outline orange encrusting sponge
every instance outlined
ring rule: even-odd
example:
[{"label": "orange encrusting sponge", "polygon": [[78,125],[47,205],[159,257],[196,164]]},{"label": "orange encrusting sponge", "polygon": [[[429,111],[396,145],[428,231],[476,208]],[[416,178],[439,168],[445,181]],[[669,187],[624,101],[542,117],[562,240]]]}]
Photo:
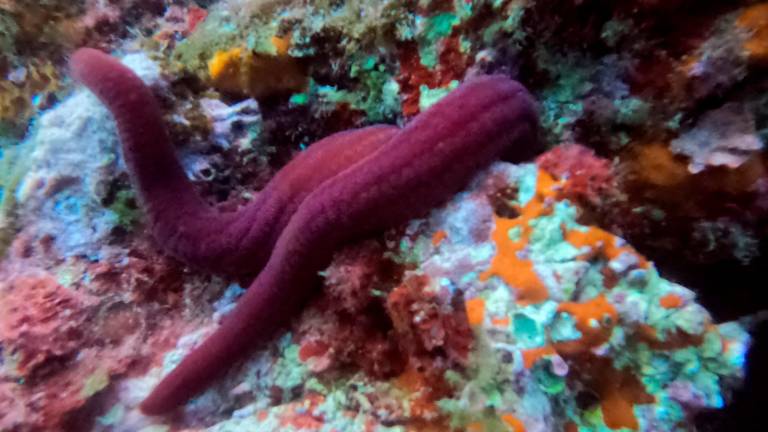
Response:
[{"label": "orange encrusting sponge", "polygon": [[566,312],[574,317],[576,327],[582,335],[580,339],[572,341],[559,342],[554,345],[561,355],[569,355],[583,353],[608,341],[618,320],[618,314],[615,308],[606,298],[603,293],[598,296],[585,302],[563,302],[558,307],[558,312]]},{"label": "orange encrusting sponge", "polygon": [[648,261],[633,248],[630,246],[622,243],[621,239],[606,231],[596,227],[589,227],[587,231],[573,230],[568,231],[565,235],[567,241],[576,248],[590,247],[590,251],[585,255],[581,259],[590,259],[595,256],[600,256],[608,260],[612,260],[619,257],[622,253],[628,253],[635,256],[638,261],[638,267],[646,269],[649,267]]},{"label": "orange encrusting sponge", "polygon": [[[511,219],[494,216],[495,228],[492,234],[492,239],[496,245],[497,251],[488,270],[479,275],[481,281],[487,280],[492,276],[498,276],[517,291],[517,302],[522,305],[541,303],[549,298],[548,290],[535,271],[533,263],[530,259],[521,256],[529,242],[529,238],[532,230],[528,222],[534,219],[552,212],[551,203],[557,196],[558,186],[562,184],[557,181],[548,173],[544,171],[538,172],[535,196],[519,209],[520,213],[518,217]],[[509,234],[512,229],[519,229],[519,238],[513,240]]]},{"label": "orange encrusting sponge", "polygon": [[208,62],[208,73],[212,85],[218,90],[228,93],[249,96],[259,99],[276,95],[303,91],[308,81],[306,70],[299,60],[288,55],[290,44],[289,38],[273,37],[271,41],[275,49],[276,55],[257,53],[241,47],[236,47],[226,50],[216,52]]},{"label": "orange encrusting sponge", "polygon": [[[522,355],[524,367],[529,370],[541,359],[548,356],[559,355],[570,361],[578,373],[583,375],[600,398],[601,409],[606,426],[612,429],[626,428],[637,430],[639,424],[634,412],[634,404],[653,403],[653,397],[647,393],[639,379],[627,371],[615,369],[610,359],[597,357],[592,350],[608,342],[619,319],[618,311],[603,292],[590,300],[559,303],[557,312],[571,314],[581,337],[575,340],[548,343],[542,346],[523,350]],[[498,276],[517,293],[517,303],[524,306],[546,301],[550,296],[547,288],[536,273],[533,263],[525,254],[533,229],[530,224],[532,220],[551,213],[556,202],[562,198],[561,193],[567,180],[557,180],[549,173],[538,170],[535,194],[525,205],[518,208],[519,216],[512,218],[494,217],[495,226],[491,237],[496,246],[496,254],[492,259],[490,267],[479,276],[480,280],[486,280],[493,276]],[[585,229],[567,229],[563,227],[563,239],[582,252],[579,259],[612,261],[628,253],[634,260],[637,267],[647,269],[652,265],[633,248],[609,232],[596,227],[589,227]],[[475,325],[483,322],[479,300],[473,298],[467,305],[468,315]],[[682,298],[667,296],[659,300],[662,307],[673,308],[682,305]],[[517,425],[510,425],[516,431]],[[481,307],[484,314],[484,302]]]}]

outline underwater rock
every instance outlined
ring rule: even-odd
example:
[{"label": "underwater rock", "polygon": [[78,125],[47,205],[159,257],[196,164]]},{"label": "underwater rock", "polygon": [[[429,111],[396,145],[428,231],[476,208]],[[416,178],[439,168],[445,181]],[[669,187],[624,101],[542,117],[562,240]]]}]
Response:
[{"label": "underwater rock", "polygon": [[[739,323],[715,324],[689,289],[661,278],[655,268],[623,240],[597,228],[580,225],[575,219],[579,210],[560,196],[568,179],[557,181],[534,165],[497,164],[477,177],[471,186],[446,205],[385,235],[386,250],[372,242],[342,250],[326,272],[326,291],[292,326],[292,330],[277,338],[238,369],[183,409],[188,421],[218,406],[238,407],[232,418],[212,426],[212,431],[253,424],[266,429],[278,422],[287,430],[297,430],[307,424],[331,428],[361,424],[493,429],[503,424],[522,424],[526,430],[669,430],[688,424],[695,411],[723,406],[742,376],[749,337]],[[406,359],[397,370],[378,375],[354,360],[376,340],[389,345],[389,359]],[[189,348],[189,340],[166,356],[166,372]],[[502,189],[517,191],[503,200],[511,212],[499,217],[497,193]],[[501,258],[519,261],[514,274],[497,270]],[[337,291],[344,283],[351,301],[345,306],[339,302]]]},{"label": "underwater rock", "polygon": [[44,368],[46,363],[73,356],[84,342],[83,325],[87,317],[86,308],[95,303],[93,298],[60,285],[49,275],[22,276],[3,282],[0,291],[4,300],[0,308],[3,318],[0,324],[0,337],[4,350],[4,366],[7,371],[21,378],[30,380],[41,374],[40,369]]},{"label": "underwater rock", "polygon": [[729,168],[738,168],[764,146],[755,133],[754,119],[745,106],[731,103],[704,114],[693,129],[687,131],[671,142],[671,151],[690,157],[689,172],[698,173],[708,166],[725,166]]},{"label": "underwater rock", "polygon": [[[206,98],[199,101],[201,108],[208,118],[212,125],[211,138],[215,143],[223,148],[234,146],[241,148],[246,148],[250,145],[249,134],[244,132],[249,132],[249,129],[258,128],[261,124],[261,117],[258,103],[252,99],[248,99],[229,106],[219,100]],[[238,137],[238,134],[246,135]]]},{"label": "underwater rock", "polygon": [[[285,430],[651,431],[674,430],[748,430],[763,421],[759,397],[766,385],[762,371],[765,332],[754,332],[754,312],[768,308],[764,291],[768,221],[766,36],[768,5],[765,1],[636,0],[621,2],[557,0],[300,1],[294,0],[0,0],[0,359],[0,431]],[[523,82],[538,101],[546,152],[534,166],[499,164],[479,175],[473,185],[428,216],[341,248],[323,274],[323,290],[287,329],[171,417],[146,417],[136,408],[152,387],[227,316],[250,281],[218,278],[195,271],[164,255],[149,234],[126,175],[108,114],[90,96],[72,86],[63,67],[74,48],[84,46],[131,54],[154,86],[182,166],[203,198],[221,211],[233,211],[253,198],[288,161],[318,140],[339,131],[378,122],[403,125],[472,75],[501,74]]]},{"label": "underwater rock", "polygon": [[[64,256],[82,255],[97,257],[114,227],[119,221],[116,213],[101,204],[108,192],[109,183],[124,167],[120,154],[116,130],[110,114],[100,105],[95,97],[85,90],[78,90],[75,94],[42,115],[28,136],[30,152],[27,156],[27,169],[15,193],[18,203],[18,224],[39,236],[51,236],[58,251]],[[157,84],[161,81],[159,67],[143,54],[129,54],[123,61],[149,84]]]}]

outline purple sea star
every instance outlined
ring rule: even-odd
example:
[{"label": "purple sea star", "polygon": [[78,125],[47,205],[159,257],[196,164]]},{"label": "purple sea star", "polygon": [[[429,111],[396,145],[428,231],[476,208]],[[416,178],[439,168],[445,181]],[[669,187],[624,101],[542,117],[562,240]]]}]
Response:
[{"label": "purple sea star", "polygon": [[179,406],[206,387],[232,363],[275,332],[306,301],[318,271],[328,264],[333,253],[341,244],[419,216],[461,190],[473,175],[503,154],[519,160],[533,156],[538,149],[538,120],[532,99],[523,86],[503,76],[486,76],[470,79],[400,130],[387,126],[376,126],[334,135],[316,143],[283,169],[253,203],[236,213],[218,213],[209,208],[195,192],[176,159],[151,91],[131,71],[112,58],[96,50],[81,49],[71,58],[72,75],[90,88],[112,110],[117,122],[126,161],[159,243],[178,256],[204,268],[250,271],[261,264],[272,248],[266,265],[219,328],[176,367],[140,405],[145,414],[162,414]]},{"label": "purple sea star", "polygon": [[85,48],[77,51],[70,60],[72,75],[95,93],[115,116],[126,162],[156,239],[168,253],[197,268],[231,274],[255,274],[264,266],[279,235],[291,216],[313,188],[351,164],[373,152],[397,131],[395,126],[381,125],[338,133],[319,141],[297,156],[278,173],[251,203],[234,212],[220,212],[208,205],[198,194],[181,167],[162,121],[161,111],[149,88],[129,69],[112,57],[98,50]]}]

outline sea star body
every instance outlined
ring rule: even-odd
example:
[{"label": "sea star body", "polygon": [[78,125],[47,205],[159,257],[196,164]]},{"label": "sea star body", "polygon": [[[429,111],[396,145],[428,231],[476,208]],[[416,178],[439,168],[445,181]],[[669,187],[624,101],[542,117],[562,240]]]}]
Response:
[{"label": "sea star body", "polygon": [[[278,195],[298,193],[304,196],[280,233],[266,265],[218,329],[167,375],[140,406],[146,414],[162,414],[177,407],[202,390],[234,361],[271,336],[304,302],[312,292],[313,280],[341,244],[417,217],[461,190],[477,172],[504,154],[519,160],[532,156],[538,148],[538,121],[533,101],[523,86],[503,76],[484,76],[470,79],[396,133],[389,127],[375,129],[383,138],[373,139],[376,149],[335,164],[329,156],[305,157],[293,165],[299,179],[304,169],[332,163],[332,171],[313,184],[298,179],[293,187],[276,190]],[[183,220],[186,227],[197,228],[195,218],[216,218],[191,188],[173,154],[156,107],[148,115],[146,106],[152,95],[142,82],[115,60],[108,61],[90,50],[79,56],[79,51],[72,59],[74,75],[95,91],[107,104],[117,120],[125,156],[159,239],[191,242],[199,234],[163,226],[163,221]],[[153,171],[164,165],[175,168],[158,175]],[[145,148],[144,135],[148,133],[152,147]]]},{"label": "sea star body", "polygon": [[314,188],[356,161],[369,155],[389,139],[397,130],[395,126],[379,125],[334,134],[315,143],[280,170],[251,203],[234,212],[220,212],[210,206],[198,195],[182,169],[163,123],[160,109],[150,90],[135,74],[116,59],[98,50],[82,48],[73,55],[70,62],[72,75],[94,92],[113,114],[116,120],[126,162],[139,195],[149,217],[154,236],[166,251],[194,267],[211,271],[232,274],[256,274],[265,264],[278,237],[299,205]]}]

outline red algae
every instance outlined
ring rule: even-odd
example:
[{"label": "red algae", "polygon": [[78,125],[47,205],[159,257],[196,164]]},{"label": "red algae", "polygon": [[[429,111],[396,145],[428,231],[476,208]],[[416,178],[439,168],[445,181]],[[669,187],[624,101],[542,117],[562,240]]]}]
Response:
[{"label": "red algae", "polygon": [[399,339],[399,343],[410,356],[419,356],[429,353],[444,352],[449,360],[460,365],[465,365],[474,341],[470,327],[474,321],[482,318],[482,299],[473,299],[464,304],[454,299],[443,300],[428,288],[429,279],[422,276],[414,276],[407,279],[387,296],[387,310]]},{"label": "red algae", "polygon": [[557,146],[541,155],[536,159],[537,165],[543,170],[550,173],[558,179],[568,179],[563,186],[562,196],[571,200],[580,205],[600,205],[608,197],[616,193],[618,187],[611,162],[606,159],[598,157],[593,150],[579,144],[571,143]]},{"label": "red algae", "polygon": [[0,292],[4,300],[0,303],[0,337],[9,363],[15,363],[14,370],[20,376],[30,380],[47,368],[50,374],[51,366],[45,367],[49,362],[58,363],[73,357],[86,340],[85,324],[90,315],[86,308],[95,303],[95,299],[84,294],[59,285],[52,276],[43,274],[17,277],[0,283]]}]

